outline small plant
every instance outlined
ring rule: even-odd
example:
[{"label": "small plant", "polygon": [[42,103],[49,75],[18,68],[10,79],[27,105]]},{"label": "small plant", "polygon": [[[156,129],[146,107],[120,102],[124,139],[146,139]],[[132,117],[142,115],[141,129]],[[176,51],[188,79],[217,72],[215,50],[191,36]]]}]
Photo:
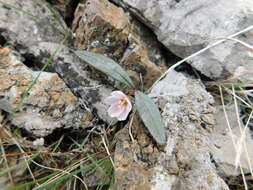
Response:
[{"label": "small plant", "polygon": [[[93,53],[86,51],[75,51],[75,54],[84,61],[95,68],[118,81],[124,84],[135,91],[134,100],[135,98],[135,106],[142,120],[149,131],[158,144],[163,145],[166,143],[165,128],[158,108],[152,99],[144,93],[136,90],[131,79],[126,71],[117,63],[111,59],[107,57],[100,54]],[[125,120],[132,108],[131,102],[127,96],[123,92],[119,91],[114,91],[109,97],[105,99],[105,103],[110,104],[110,108],[108,110],[108,114],[112,117],[116,117],[120,121]]]}]

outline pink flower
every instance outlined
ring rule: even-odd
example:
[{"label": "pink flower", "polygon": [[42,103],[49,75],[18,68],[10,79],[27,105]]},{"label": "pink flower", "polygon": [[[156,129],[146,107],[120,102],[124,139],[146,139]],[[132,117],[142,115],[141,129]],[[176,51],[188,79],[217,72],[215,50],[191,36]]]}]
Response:
[{"label": "pink flower", "polygon": [[126,120],[127,117],[132,108],[131,102],[130,101],[126,95],[123,92],[119,91],[113,91],[110,96],[105,99],[105,103],[110,104],[110,108],[108,109],[108,113],[110,117],[115,117],[120,121]]}]

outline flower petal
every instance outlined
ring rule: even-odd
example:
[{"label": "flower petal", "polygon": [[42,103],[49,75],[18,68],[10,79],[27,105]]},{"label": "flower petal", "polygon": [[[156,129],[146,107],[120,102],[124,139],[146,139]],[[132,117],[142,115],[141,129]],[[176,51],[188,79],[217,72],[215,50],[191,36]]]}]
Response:
[{"label": "flower petal", "polygon": [[126,119],[129,113],[126,108],[126,106],[123,111],[117,118],[119,121],[127,120]]},{"label": "flower petal", "polygon": [[130,100],[126,97],[126,100],[128,104],[127,106],[127,110],[129,110],[129,112],[132,108],[132,105]]},{"label": "flower petal", "polygon": [[116,118],[120,121],[126,120],[127,117],[132,108],[131,102],[129,100],[130,105],[129,103],[126,107],[125,106],[123,112]]},{"label": "flower petal", "polygon": [[112,96],[120,98],[124,96],[126,96],[123,92],[119,91],[113,91],[111,94]]},{"label": "flower petal", "polygon": [[119,98],[114,96],[110,96],[106,98],[105,97],[104,102],[107,104],[111,104],[109,105],[117,103],[119,100]]},{"label": "flower petal", "polygon": [[110,117],[117,117],[124,111],[124,107],[123,107],[118,103],[114,103],[116,104],[111,105],[109,109],[108,108],[108,113]]},{"label": "flower petal", "polygon": [[109,109],[108,110],[108,115],[111,117],[116,117],[117,119],[121,121],[126,119],[128,115],[132,108],[132,106],[130,101],[124,93],[120,91],[113,91],[110,96],[105,99],[104,102],[111,105]]}]

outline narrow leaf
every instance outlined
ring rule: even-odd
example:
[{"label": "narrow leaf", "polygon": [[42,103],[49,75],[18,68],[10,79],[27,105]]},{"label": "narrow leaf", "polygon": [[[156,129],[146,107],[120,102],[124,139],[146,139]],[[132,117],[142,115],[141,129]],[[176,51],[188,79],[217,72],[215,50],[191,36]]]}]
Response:
[{"label": "narrow leaf", "polygon": [[41,178],[37,179],[34,181],[26,182],[26,183],[11,187],[8,187],[4,190],[17,190],[22,189],[20,190],[27,188],[25,187],[29,187],[33,185],[38,183],[43,182],[48,179],[53,177],[59,173],[61,172],[57,171],[53,173]]},{"label": "narrow leaf", "polygon": [[72,172],[66,174],[61,177],[57,178],[54,179],[47,183],[43,184],[42,185],[35,188],[33,189],[36,190],[43,190],[49,186],[55,186],[55,185],[64,181],[75,175],[76,175],[81,172],[92,168],[93,167],[94,167],[93,170],[96,170],[97,169],[95,164],[98,164],[100,166],[104,163],[109,161],[108,158],[103,158],[99,160],[94,163],[88,164],[90,165],[85,165],[79,169],[76,170]]},{"label": "narrow leaf", "polygon": [[128,73],[117,63],[111,59],[103,55],[90,52],[86,51],[75,51],[75,54],[80,58],[90,65],[94,67],[98,70],[119,81],[130,87],[134,88],[134,86],[132,81],[128,75]]},{"label": "narrow leaf", "polygon": [[159,111],[158,108],[152,99],[145,94],[139,91],[135,93],[135,100],[136,106],[141,118],[151,134],[158,144],[162,145],[166,143],[165,130],[164,125]]}]

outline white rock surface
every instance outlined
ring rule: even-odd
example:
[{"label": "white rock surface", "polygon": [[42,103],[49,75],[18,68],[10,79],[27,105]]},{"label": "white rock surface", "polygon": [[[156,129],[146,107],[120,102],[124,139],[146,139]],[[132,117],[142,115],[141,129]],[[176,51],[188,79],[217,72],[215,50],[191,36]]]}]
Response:
[{"label": "white rock surface", "polygon": [[[226,37],[252,25],[253,21],[253,0],[247,0],[214,1],[204,0],[131,0],[113,0],[117,3],[127,7],[155,32],[159,41],[165,45],[168,49],[180,57],[184,58],[214,42],[213,38],[217,38]],[[246,48],[231,41],[228,41],[223,44],[217,46],[202,54],[191,59],[191,65],[205,75],[213,79],[223,79],[237,74],[239,70],[249,71],[253,69],[252,58],[252,50]],[[253,40],[253,33],[252,31],[240,36],[240,39],[244,41],[252,44]],[[253,79],[253,74],[243,74],[239,78],[244,81]]]},{"label": "white rock surface", "polygon": [[[208,130],[212,127],[213,119],[213,114],[214,108],[210,105],[214,102],[211,95],[206,91],[202,83],[198,80],[190,78],[181,73],[171,72],[151,90],[150,96],[155,98],[158,102],[167,102],[163,105],[159,104],[162,108],[162,115],[165,122],[165,126],[167,127],[167,145],[165,149],[167,156],[174,156],[178,167],[183,176],[176,180],[172,178],[169,180],[175,183],[171,186],[178,186],[178,189],[201,189],[212,190],[229,189],[224,182],[217,174],[211,162],[209,153],[208,152],[208,145],[209,141],[207,135],[209,134]],[[157,185],[158,188],[152,188],[155,190],[161,189],[159,185]],[[204,123],[206,130],[200,126]],[[166,167],[164,166],[163,172],[166,171]],[[167,173],[167,175],[176,176]],[[167,188],[161,188],[165,190]]]},{"label": "white rock surface", "polygon": [[[228,117],[229,124],[231,128],[231,133],[226,120],[223,109],[224,108],[220,107],[215,115],[216,121],[216,125],[214,126],[214,130],[210,137],[211,146],[210,147],[210,151],[212,155],[218,169],[221,174],[225,176],[235,176],[240,175],[239,160],[242,168],[245,173],[250,173],[250,169],[249,162],[253,167],[253,149],[252,151],[253,144],[252,133],[247,127],[244,131],[243,123],[239,128],[239,126],[236,114],[235,105],[230,105],[226,106],[226,110]],[[235,147],[233,143],[232,136],[234,139]],[[240,129],[241,126],[242,132]],[[244,138],[241,137],[244,136]]]},{"label": "white rock surface", "polygon": [[[19,45],[19,51],[24,51],[32,45],[34,45],[41,41],[56,42],[60,42],[64,37],[64,35],[66,26],[63,20],[59,19],[59,20],[55,19],[55,18],[48,8],[46,2],[40,1],[22,0],[22,2],[18,0],[6,0],[2,2],[7,4],[6,6],[0,5],[0,35],[6,38],[9,44]],[[8,5],[14,7],[21,10],[13,9],[7,6]],[[54,13],[57,15],[57,12]],[[31,14],[29,15],[25,13]]]}]

